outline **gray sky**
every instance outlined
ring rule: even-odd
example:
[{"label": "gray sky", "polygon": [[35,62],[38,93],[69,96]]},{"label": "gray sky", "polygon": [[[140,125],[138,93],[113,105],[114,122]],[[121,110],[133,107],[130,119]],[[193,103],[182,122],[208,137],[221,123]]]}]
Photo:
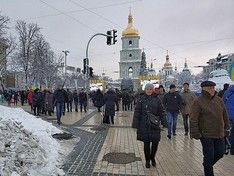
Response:
[{"label": "gray sky", "polygon": [[204,65],[208,59],[216,57],[218,53],[225,54],[234,52],[234,0],[131,0],[32,0],[0,0],[0,7],[2,14],[10,17],[12,28],[17,20],[21,19],[29,22],[37,23],[42,28],[41,32],[50,44],[57,55],[62,54],[62,50],[69,50],[68,61],[68,65],[82,67],[82,61],[85,56],[85,51],[88,40],[94,34],[98,32],[106,33],[107,30],[114,29],[118,29],[118,44],[107,47],[105,37],[100,36],[94,39],[91,43],[89,51],[90,61],[95,73],[99,74],[104,70],[106,74],[117,79],[119,75],[113,72],[119,70],[119,58],[121,47],[121,38],[122,30],[126,28],[129,9],[131,6],[134,26],[139,32],[141,37],[140,42],[140,48],[145,48],[148,65],[155,58],[154,65],[157,71],[161,68],[165,61],[166,50],[169,50],[169,56],[173,65],[177,64],[180,71],[184,64],[184,59],[187,58],[189,67],[191,67],[193,73],[197,73],[201,70],[192,67],[196,65]]}]

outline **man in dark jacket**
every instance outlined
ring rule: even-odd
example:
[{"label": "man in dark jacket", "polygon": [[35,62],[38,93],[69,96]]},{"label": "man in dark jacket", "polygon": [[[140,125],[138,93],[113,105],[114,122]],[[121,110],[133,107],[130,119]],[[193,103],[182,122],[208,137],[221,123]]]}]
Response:
[{"label": "man in dark jacket", "polygon": [[67,90],[67,112],[70,112],[68,111],[72,112],[72,108],[73,96],[72,92],[68,89]]},{"label": "man in dark jacket", "polygon": [[223,157],[225,150],[225,146],[224,137],[229,135],[230,131],[229,130],[229,123],[227,113],[223,102],[221,98],[216,95],[215,87],[216,83],[209,81],[205,81],[201,83],[202,91],[202,95],[195,99],[191,107],[190,120],[190,133],[191,137],[196,139],[200,139],[202,146],[204,158],[203,159],[203,163],[205,176],[214,176],[213,166],[219,159]]},{"label": "man in dark jacket", "polygon": [[87,93],[83,90],[85,89],[82,89],[79,94],[79,99],[80,109],[81,113],[84,107],[84,111],[87,112],[87,108],[86,110],[87,106],[87,101],[88,101],[87,97]]},{"label": "man in dark jacket", "polygon": [[229,84],[225,83],[223,89],[224,90],[219,91],[218,96],[221,98],[223,98],[223,96],[225,92],[229,87]]},{"label": "man in dark jacket", "polygon": [[40,114],[40,110],[41,98],[42,100],[41,94],[38,88],[36,88],[33,93],[32,97],[32,101],[34,113],[35,117],[36,115],[39,116]]},{"label": "man in dark jacket", "polygon": [[168,125],[168,134],[167,136],[170,140],[171,138],[172,131],[174,136],[177,134],[176,133],[177,117],[181,108],[182,100],[181,96],[176,92],[176,87],[173,83],[171,86],[170,84],[170,90],[163,98],[163,103],[166,110],[167,121]]},{"label": "man in dark jacket", "polygon": [[54,101],[56,106],[56,110],[57,122],[59,126],[61,123],[61,117],[64,110],[64,105],[67,98],[67,94],[66,94],[65,90],[64,90],[62,85],[59,85],[58,89],[54,92]]},{"label": "man in dark jacket", "polygon": [[77,90],[74,90],[73,95],[74,103],[75,107],[75,111],[78,112],[78,99],[79,101]]}]

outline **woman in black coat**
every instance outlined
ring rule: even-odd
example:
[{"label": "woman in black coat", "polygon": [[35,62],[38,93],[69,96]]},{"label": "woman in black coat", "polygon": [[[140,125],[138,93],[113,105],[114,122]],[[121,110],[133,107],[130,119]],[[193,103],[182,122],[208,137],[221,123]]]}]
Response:
[{"label": "woman in black coat", "polygon": [[118,101],[116,93],[113,91],[115,90],[109,89],[105,95],[104,96],[105,111],[104,116],[104,123],[108,123],[108,124],[110,123],[109,118],[110,117],[111,117],[111,121],[113,125],[114,124],[115,108],[115,106]]},{"label": "woman in black coat", "polygon": [[101,112],[101,109],[100,109],[104,104],[104,99],[103,94],[100,90],[99,88],[96,93],[94,95],[94,106],[98,108],[98,112]]},{"label": "woman in black coat", "polygon": [[161,132],[160,125],[156,126],[156,128],[152,128],[152,127],[149,121],[149,113],[158,118],[160,122],[162,118],[163,107],[162,109],[162,104],[158,97],[153,94],[154,87],[153,84],[149,83],[145,86],[144,94],[140,96],[135,108],[133,120],[132,127],[137,129],[137,140],[144,142],[144,151],[146,162],[146,168],[150,168],[150,159],[153,167],[157,166],[156,165],[155,156],[157,151],[158,145],[161,137],[160,130]]}]

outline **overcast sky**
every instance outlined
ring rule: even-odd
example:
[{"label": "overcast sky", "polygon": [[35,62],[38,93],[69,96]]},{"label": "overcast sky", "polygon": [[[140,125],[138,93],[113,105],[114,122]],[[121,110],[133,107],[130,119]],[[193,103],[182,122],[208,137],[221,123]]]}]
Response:
[{"label": "overcast sky", "polygon": [[82,67],[82,61],[85,56],[85,51],[88,40],[94,33],[106,33],[107,30],[114,29],[118,29],[118,44],[110,46],[106,46],[106,38],[102,36],[95,38],[91,43],[89,51],[90,61],[95,73],[99,74],[104,70],[106,74],[114,78],[118,78],[119,74],[113,72],[119,70],[119,65],[121,45],[121,38],[122,30],[126,29],[129,10],[131,6],[134,26],[140,32],[140,47],[145,49],[148,64],[155,59],[154,64],[157,72],[165,62],[166,50],[169,50],[170,61],[173,65],[177,64],[180,71],[183,67],[185,58],[187,58],[189,66],[194,74],[200,71],[193,66],[200,65],[205,65],[208,59],[216,57],[218,53],[225,54],[234,52],[234,0],[0,0],[0,9],[3,15],[9,16],[11,20],[12,33],[17,20],[24,20],[29,23],[37,23],[42,29],[41,31],[57,55],[62,54],[62,50],[69,50],[68,61],[68,65]]}]

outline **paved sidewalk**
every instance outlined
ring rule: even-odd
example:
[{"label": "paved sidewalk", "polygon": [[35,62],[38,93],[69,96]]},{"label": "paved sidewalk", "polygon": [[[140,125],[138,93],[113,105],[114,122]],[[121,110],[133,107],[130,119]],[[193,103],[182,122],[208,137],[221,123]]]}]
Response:
[{"label": "paved sidewalk", "polygon": [[[188,137],[184,136],[184,132],[181,119],[179,121],[177,135],[169,141],[166,137],[166,131],[162,131],[162,139],[159,146],[156,158],[157,166],[156,168],[151,167],[150,169],[145,169],[145,162],[143,150],[143,143],[136,140],[136,134],[135,130],[131,128],[132,116],[132,112],[118,112],[115,118],[115,125],[105,126],[100,125],[103,117],[98,113],[84,123],[74,128],[90,137],[85,139],[88,141],[80,154],[76,159],[73,158],[74,162],[70,160],[69,166],[70,170],[67,171],[67,175],[136,175],[183,176],[181,175],[190,176],[198,176],[203,175],[202,158],[201,147],[200,142],[196,140],[192,140]],[[215,165],[215,174],[218,176],[231,176],[234,172],[234,156],[227,155]],[[106,161],[106,157],[112,153],[115,157],[118,154],[134,155],[135,161],[125,164],[116,164]],[[124,156],[127,158],[112,158],[112,160],[127,160],[129,156]],[[72,154],[73,155],[79,151],[77,147]]]},{"label": "paved sidewalk", "polygon": [[[62,123],[61,128],[72,133],[75,136],[80,137],[80,140],[67,158],[63,168],[67,176],[99,175],[102,176],[117,175],[122,176],[135,175],[144,176],[142,175],[151,176],[202,176],[203,172],[202,159],[203,159],[200,142],[196,140],[193,140],[186,136],[184,136],[184,132],[182,124],[182,118],[179,116],[177,131],[177,135],[170,140],[167,139],[166,134],[166,130],[162,131],[162,136],[156,157],[157,167],[155,168],[146,169],[142,142],[136,140],[136,132],[131,126],[133,112],[116,112],[115,121],[115,125],[102,125],[102,114],[97,112],[94,108],[86,113],[76,112],[70,112],[65,114],[62,118]],[[214,166],[216,176],[232,176],[234,172],[234,155],[226,155]],[[43,119],[51,121],[56,125],[55,114],[51,119],[42,117]],[[30,111],[30,106],[24,106],[23,109]],[[111,154],[113,154],[113,158],[109,158]],[[117,165],[116,162],[120,162]]]}]

